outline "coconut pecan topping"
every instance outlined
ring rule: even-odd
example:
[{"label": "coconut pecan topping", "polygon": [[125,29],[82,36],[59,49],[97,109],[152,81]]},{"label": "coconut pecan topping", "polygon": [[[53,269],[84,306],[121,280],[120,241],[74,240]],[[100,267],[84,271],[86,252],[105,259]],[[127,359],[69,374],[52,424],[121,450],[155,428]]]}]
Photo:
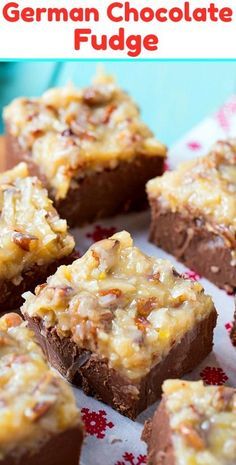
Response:
[{"label": "coconut pecan topping", "polygon": [[74,241],[71,235],[68,234],[66,221],[60,219],[49,198],[47,192],[42,186],[41,182],[36,177],[29,177],[28,173],[28,169],[25,163],[21,163],[13,169],[0,174],[0,258],[1,265],[0,270],[0,279],[14,280],[21,279],[22,273],[39,264],[44,265],[52,262],[70,254],[74,247]]},{"label": "coconut pecan topping", "polygon": [[171,264],[167,261],[147,256],[134,245],[129,234],[124,231],[93,245],[84,256],[74,261],[72,265],[60,267],[54,276],[49,278],[46,286],[41,287],[40,292],[24,294],[26,301],[22,308],[23,313],[42,319],[45,326],[49,328],[54,327],[61,337],[70,337],[78,346],[98,354],[108,360],[110,365],[133,379],[138,379],[150,370],[153,364],[162,359],[174,345],[179,343],[180,339],[202,319],[206,317],[213,309],[212,299],[205,295],[202,287],[199,283],[184,279],[179,275],[175,275]]},{"label": "coconut pecan topping", "polygon": [[236,454],[236,390],[232,388],[221,386],[204,386],[203,381],[192,382],[180,380],[169,380],[164,382],[163,389],[165,407],[168,415],[173,447],[173,452],[178,464],[182,463],[185,465],[199,465],[203,464],[212,465],[234,465]]},{"label": "coconut pecan topping", "polygon": [[64,380],[49,368],[40,347],[36,344],[33,333],[27,328],[26,324],[18,314],[10,313],[0,318],[0,461],[8,462],[5,456],[15,455],[17,450],[17,456],[25,455],[26,451],[30,454],[39,444],[44,444],[51,435],[58,434],[78,424],[80,420],[78,411],[72,391]]}]

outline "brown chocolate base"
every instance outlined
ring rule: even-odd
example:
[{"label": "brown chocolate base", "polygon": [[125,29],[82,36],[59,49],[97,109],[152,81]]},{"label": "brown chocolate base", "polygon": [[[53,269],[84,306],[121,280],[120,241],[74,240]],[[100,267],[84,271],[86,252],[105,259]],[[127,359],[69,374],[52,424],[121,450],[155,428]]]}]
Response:
[{"label": "brown chocolate base", "polygon": [[170,210],[162,208],[161,204],[157,199],[149,198],[150,202],[152,218],[150,232],[150,240],[155,244],[174,256],[186,265],[211,281],[217,286],[224,289],[229,292],[234,292],[236,289],[236,267],[231,265],[232,259],[231,250],[222,237],[209,230],[206,225],[204,219],[196,218],[186,214],[174,213]]},{"label": "brown chocolate base", "polygon": [[44,283],[49,276],[55,273],[58,267],[59,266],[64,264],[67,265],[73,262],[77,257],[78,259],[78,254],[75,252],[68,256],[56,261],[46,265],[35,265],[30,269],[22,273],[22,278],[21,282],[17,285],[9,280],[0,280],[0,316],[5,313],[9,311],[16,310],[20,308],[24,301],[22,294],[27,291],[34,291],[35,287],[40,284]]},{"label": "brown chocolate base", "polygon": [[164,380],[168,378],[176,378],[180,377],[193,369],[205,358],[212,349],[213,342],[213,331],[216,324],[217,315],[214,309],[209,316],[197,324],[194,329],[188,332],[177,345],[173,346],[166,358],[158,364],[154,365],[150,372],[137,383],[135,383],[108,366],[108,361],[89,351],[80,348],[69,338],[60,339],[55,328],[48,330],[44,327],[43,321],[37,318],[31,318],[25,315],[30,327],[34,330],[37,338],[50,363],[69,381],[82,388],[86,394],[91,395],[108,404],[125,416],[135,420],[137,415],[158,399],[161,394],[161,387]]},{"label": "brown chocolate base", "polygon": [[172,441],[171,434],[169,418],[165,405],[165,400],[162,400],[157,410],[156,411],[152,420],[149,420],[145,423],[144,428],[142,435],[142,439],[147,443],[148,452],[147,463],[149,465],[176,465],[176,463]]},{"label": "brown chocolate base", "polygon": [[57,435],[52,436],[45,444],[32,454],[26,453],[20,457],[14,454],[9,455],[0,461],[0,465],[71,465],[78,465],[83,438],[81,426],[77,426]]},{"label": "brown chocolate base", "polygon": [[[145,190],[146,182],[150,179],[163,173],[165,158],[160,156],[150,157],[137,155],[134,159],[128,162],[122,160],[115,169],[105,169],[101,172],[96,172],[81,179],[77,180],[77,186],[70,188],[65,199],[54,201],[55,206],[61,217],[66,219],[71,227],[80,225],[97,220],[101,218],[113,216],[119,213],[131,211],[137,211],[147,207],[147,200]],[[41,175],[37,166],[33,163],[30,154],[24,153],[20,147],[17,139],[10,134],[7,129],[6,144],[6,169],[10,169],[21,161],[25,161],[28,165],[31,174],[39,176],[49,190],[49,195],[53,198],[50,188],[45,181],[45,177]]]},{"label": "brown chocolate base", "polygon": [[230,333],[230,337],[233,345],[234,346],[236,347],[236,311],[235,309],[234,316],[233,325]]}]

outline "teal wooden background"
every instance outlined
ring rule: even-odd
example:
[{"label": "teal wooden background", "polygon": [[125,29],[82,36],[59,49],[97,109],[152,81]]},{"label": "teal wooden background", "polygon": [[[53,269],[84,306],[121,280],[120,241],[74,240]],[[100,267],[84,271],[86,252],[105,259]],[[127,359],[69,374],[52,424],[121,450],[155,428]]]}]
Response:
[{"label": "teal wooden background", "polygon": [[[180,137],[207,114],[216,110],[231,94],[236,92],[236,61],[228,61],[218,62],[211,61],[143,62],[135,61],[129,62],[112,62],[102,63],[107,71],[116,75],[121,86],[128,90],[137,101],[142,109],[143,119],[148,123],[159,138],[169,145]],[[22,95],[30,96],[39,95],[50,86],[62,85],[71,80],[78,85],[87,85],[96,70],[98,63],[88,61],[82,62],[68,61],[64,62],[8,62],[0,63],[0,104],[1,108],[13,98]],[[2,120],[0,126],[0,132],[3,132]]]}]

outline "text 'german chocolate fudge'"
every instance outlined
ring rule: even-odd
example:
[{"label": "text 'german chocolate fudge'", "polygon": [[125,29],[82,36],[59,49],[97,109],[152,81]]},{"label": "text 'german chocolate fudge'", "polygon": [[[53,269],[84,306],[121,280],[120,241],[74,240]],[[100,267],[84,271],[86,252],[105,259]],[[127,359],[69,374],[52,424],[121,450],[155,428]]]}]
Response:
[{"label": "text 'german chocolate fudge'", "polygon": [[24,294],[26,301],[22,308],[22,312],[35,332],[51,364],[70,380],[83,388],[86,393],[90,394],[107,403],[123,414],[133,418],[159,397],[163,380],[169,377],[180,376],[194,368],[212,349],[213,330],[216,323],[216,313],[211,298],[204,294],[201,284],[181,278],[169,262],[147,256],[134,246],[130,235],[126,232],[120,232],[108,239],[95,243],[82,258],[74,261],[72,265],[60,267],[55,274],[48,279],[47,284],[37,287],[35,294],[29,293]]},{"label": "text 'german chocolate fudge'", "polygon": [[78,465],[79,457],[83,436],[83,432],[80,417],[71,388],[54,371],[50,370],[45,360],[40,347],[35,343],[33,332],[26,327],[19,315],[11,313],[0,318],[0,465]]},{"label": "text 'german chocolate fudge'", "polygon": [[79,91],[72,86],[49,90],[39,98],[31,99],[21,98],[14,101],[5,109],[4,114],[7,130],[8,168],[22,160],[27,162],[32,173],[39,175],[46,185],[59,213],[73,225],[79,224],[123,211],[142,208],[146,201],[145,184],[151,177],[162,174],[166,148],[154,138],[152,133],[141,120],[139,110],[131,98],[123,91],[118,88],[110,77],[99,76],[91,87]]},{"label": "text 'german chocolate fudge'", "polygon": [[147,190],[152,212],[152,219],[150,235],[151,241],[174,255],[188,266],[206,277],[218,286],[232,293],[236,288],[236,139],[218,142],[207,156],[183,163],[175,171],[166,173],[162,177],[151,180],[147,185]]},{"label": "text 'german chocolate fudge'", "polygon": [[146,422],[142,438],[148,443],[148,465],[235,465],[236,461],[236,389],[221,386],[217,387],[213,386],[205,387],[202,381],[194,382],[189,382],[178,380],[169,380],[164,383],[162,401],[154,416],[152,421]]},{"label": "text 'german chocolate fudge'", "polygon": [[26,163],[21,163],[11,170],[0,174],[0,291],[0,313],[6,311],[18,308],[22,303],[22,292],[34,289],[36,285],[44,282],[49,275],[55,272],[59,264],[72,262],[71,252],[74,248],[74,240],[68,233],[66,220],[60,219],[40,181],[35,177],[29,177]]}]

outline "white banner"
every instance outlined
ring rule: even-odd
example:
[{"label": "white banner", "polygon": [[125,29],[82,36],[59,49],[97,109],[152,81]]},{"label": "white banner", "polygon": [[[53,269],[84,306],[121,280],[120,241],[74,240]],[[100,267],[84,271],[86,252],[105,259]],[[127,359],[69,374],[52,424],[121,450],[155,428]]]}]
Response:
[{"label": "white banner", "polygon": [[0,58],[112,58],[236,58],[236,9],[235,0],[191,0],[187,1],[179,0],[135,0],[115,2],[111,0],[21,0],[10,2],[0,0]]}]

